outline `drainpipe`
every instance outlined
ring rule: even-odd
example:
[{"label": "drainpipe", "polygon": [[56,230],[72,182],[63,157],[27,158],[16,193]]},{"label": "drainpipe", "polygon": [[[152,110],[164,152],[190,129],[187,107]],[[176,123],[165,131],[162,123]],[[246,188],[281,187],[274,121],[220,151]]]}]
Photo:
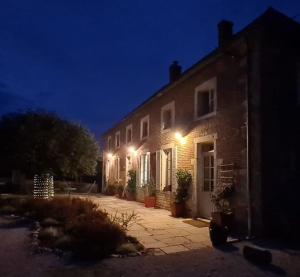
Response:
[{"label": "drainpipe", "polygon": [[249,56],[250,53],[249,48],[248,37],[246,37],[247,57],[247,77],[246,98],[246,112],[247,116],[246,123],[246,148],[247,146],[246,157],[247,160],[246,165],[246,178],[247,200],[247,212],[248,216],[247,221],[247,239],[250,239],[252,236],[252,214],[251,203],[250,182],[250,153],[249,149],[250,141],[250,132],[249,128],[250,122],[250,115],[249,117],[250,108],[249,97],[250,99],[249,90],[250,77],[251,65],[251,60]]}]

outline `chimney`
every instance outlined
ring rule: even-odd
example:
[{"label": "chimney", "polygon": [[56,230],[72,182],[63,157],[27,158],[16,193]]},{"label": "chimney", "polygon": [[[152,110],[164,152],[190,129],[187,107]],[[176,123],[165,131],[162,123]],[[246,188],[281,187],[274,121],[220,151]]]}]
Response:
[{"label": "chimney", "polygon": [[171,83],[179,79],[181,75],[181,66],[177,63],[179,62],[175,61],[170,65],[169,70],[169,79],[170,83]]},{"label": "chimney", "polygon": [[218,31],[219,47],[223,47],[224,46],[229,42],[232,37],[233,33],[233,22],[225,20],[223,20],[218,23]]}]

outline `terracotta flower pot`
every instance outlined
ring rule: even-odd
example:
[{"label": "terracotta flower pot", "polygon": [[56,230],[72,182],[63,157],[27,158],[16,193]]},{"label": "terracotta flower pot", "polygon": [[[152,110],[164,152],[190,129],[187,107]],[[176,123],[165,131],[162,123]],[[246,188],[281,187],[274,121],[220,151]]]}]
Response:
[{"label": "terracotta flower pot", "polygon": [[171,213],[173,217],[184,217],[185,215],[185,211],[186,211],[185,207],[185,203],[184,202],[182,203],[173,203],[171,206]]},{"label": "terracotta flower pot", "polygon": [[156,197],[154,196],[145,196],[144,201],[145,207],[149,208],[151,207],[155,207],[156,201]]}]

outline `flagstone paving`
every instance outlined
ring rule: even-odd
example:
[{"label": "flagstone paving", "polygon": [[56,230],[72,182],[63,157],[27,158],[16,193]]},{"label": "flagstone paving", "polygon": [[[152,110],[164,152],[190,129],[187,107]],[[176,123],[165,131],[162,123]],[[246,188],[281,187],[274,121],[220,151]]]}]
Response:
[{"label": "flagstone paving", "polygon": [[129,228],[128,234],[135,237],[148,249],[154,249],[154,254],[158,255],[175,253],[185,251],[200,249],[211,246],[208,230],[208,227],[199,228],[183,222],[184,218],[175,218],[170,216],[170,211],[152,208],[145,208],[144,204],[133,201],[126,201],[112,196],[96,195],[86,197],[97,203],[103,209],[112,214],[125,212],[130,213],[133,211],[137,214],[138,220],[131,226]]}]

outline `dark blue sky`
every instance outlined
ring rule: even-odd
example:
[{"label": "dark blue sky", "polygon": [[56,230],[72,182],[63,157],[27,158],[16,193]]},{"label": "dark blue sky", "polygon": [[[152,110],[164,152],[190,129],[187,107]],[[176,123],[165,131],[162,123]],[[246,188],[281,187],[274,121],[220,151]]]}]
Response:
[{"label": "dark blue sky", "polygon": [[217,24],[222,18],[234,21],[234,31],[239,30],[263,12],[270,5],[292,17],[300,13],[300,1],[284,0],[271,1],[257,0],[248,1],[238,0],[227,1],[215,0],[199,1],[154,0],[150,1],[125,0],[121,1],[105,0],[11,0],[0,2],[0,113],[38,107],[53,111],[66,118],[84,124],[98,136],[105,130],[153,93],[168,81],[168,66],[174,60],[178,60],[184,70],[217,46]]}]

